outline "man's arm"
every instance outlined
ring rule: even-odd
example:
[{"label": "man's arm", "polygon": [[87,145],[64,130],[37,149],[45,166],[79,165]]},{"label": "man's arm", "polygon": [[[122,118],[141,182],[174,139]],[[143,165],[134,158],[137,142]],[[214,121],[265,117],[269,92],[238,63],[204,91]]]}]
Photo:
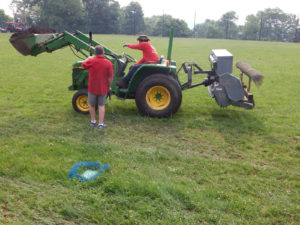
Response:
[{"label": "man's arm", "polygon": [[136,64],[133,65],[137,65],[142,64],[146,62],[144,58],[140,59]]},{"label": "man's arm", "polygon": [[84,69],[88,69],[91,65],[91,59],[95,58],[93,56],[89,56],[88,58],[83,61],[82,65]]},{"label": "man's arm", "polygon": [[110,65],[108,73],[108,84],[109,92],[111,90],[111,86],[113,81],[113,74],[114,76],[113,71],[113,65],[110,61]]},{"label": "man's arm", "polygon": [[128,47],[132,49],[144,50],[143,49],[143,44],[141,43],[137,44],[126,44],[126,47]]},{"label": "man's arm", "polygon": [[111,87],[113,79],[114,78],[108,78],[108,85],[109,91],[111,91]]}]

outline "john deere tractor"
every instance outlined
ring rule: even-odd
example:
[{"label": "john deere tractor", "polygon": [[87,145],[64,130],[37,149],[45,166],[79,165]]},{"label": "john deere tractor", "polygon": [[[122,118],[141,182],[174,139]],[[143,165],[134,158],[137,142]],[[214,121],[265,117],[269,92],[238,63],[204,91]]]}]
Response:
[{"label": "john deere tractor", "polygon": [[[253,69],[245,62],[241,62],[237,65],[241,72],[241,78],[239,79],[231,75],[233,58],[231,53],[226,50],[213,50],[210,56],[211,66],[211,70],[206,71],[201,68],[194,62],[184,62],[178,70],[176,68],[176,62],[171,59],[173,40],[173,31],[171,28],[167,58],[161,57],[156,64],[143,64],[134,74],[130,81],[127,89],[117,87],[116,82],[122,80],[128,65],[136,61],[133,57],[125,53],[118,55],[104,46],[105,57],[113,63],[114,69],[114,78],[112,86],[112,94],[116,95],[119,99],[135,99],[136,104],[141,114],[153,117],[168,117],[175,113],[179,109],[182,99],[182,90],[188,89],[202,85],[207,86],[211,97],[216,99],[217,104],[223,107],[230,105],[251,109],[255,106],[253,96],[250,92],[250,86],[252,79],[257,84],[261,83],[263,77],[260,73]],[[94,47],[101,44],[92,39],[92,35],[87,36],[79,31],[72,33],[66,31],[62,33],[57,33],[51,29],[34,27],[19,33],[13,34],[10,39],[11,43],[21,54],[35,56],[44,52],[49,53],[67,46],[69,46],[74,53],[80,53],[86,58],[90,55],[94,54]],[[78,91],[73,95],[72,102],[73,107],[77,112],[87,114],[89,107],[87,99],[88,73],[82,66],[82,60],[73,64],[72,73],[72,84],[68,89],[72,91]],[[202,74],[206,75],[205,81],[195,84],[192,83],[192,74]],[[181,83],[179,79],[179,73],[186,73],[187,78],[185,83]],[[248,88],[243,82],[243,74],[249,76],[249,81]]]}]

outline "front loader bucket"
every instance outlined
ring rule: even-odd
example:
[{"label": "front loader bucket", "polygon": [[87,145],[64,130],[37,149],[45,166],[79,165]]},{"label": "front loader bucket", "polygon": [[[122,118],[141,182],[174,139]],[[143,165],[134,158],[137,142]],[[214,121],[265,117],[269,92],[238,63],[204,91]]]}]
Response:
[{"label": "front loader bucket", "polygon": [[24,55],[24,56],[29,55],[36,56],[34,55],[38,55],[33,51],[34,47],[52,38],[56,32],[53,29],[44,27],[33,27],[21,32],[15,33],[10,37],[10,41],[17,51]]}]

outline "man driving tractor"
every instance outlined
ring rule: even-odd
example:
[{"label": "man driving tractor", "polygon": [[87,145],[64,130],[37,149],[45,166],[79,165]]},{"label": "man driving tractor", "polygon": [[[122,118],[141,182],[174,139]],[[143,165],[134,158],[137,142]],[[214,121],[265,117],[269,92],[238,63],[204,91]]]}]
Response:
[{"label": "man driving tractor", "polygon": [[127,88],[130,80],[133,75],[138,68],[143,64],[151,64],[158,63],[159,58],[156,49],[149,43],[150,39],[145,35],[141,35],[136,39],[140,42],[137,44],[124,44],[123,47],[128,47],[132,49],[134,49],[141,50],[143,53],[143,57],[133,66],[132,67],[126,77],[121,81],[116,83],[119,87],[123,88]]}]

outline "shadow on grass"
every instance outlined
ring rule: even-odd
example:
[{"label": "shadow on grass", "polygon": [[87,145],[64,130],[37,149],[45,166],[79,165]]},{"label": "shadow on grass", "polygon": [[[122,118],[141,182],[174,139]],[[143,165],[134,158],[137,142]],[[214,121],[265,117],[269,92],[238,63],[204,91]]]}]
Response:
[{"label": "shadow on grass", "polygon": [[242,134],[261,134],[266,132],[264,123],[256,112],[249,110],[234,108],[233,109],[229,108],[209,107],[196,109],[185,109],[183,110],[179,109],[178,112],[169,118],[153,118],[141,115],[135,105],[124,105],[120,104],[113,108],[115,109],[113,115],[110,110],[111,110],[109,104],[106,109],[106,117],[108,120],[112,120],[116,123],[128,122],[133,123],[138,123],[142,127],[146,127],[150,125],[155,125],[163,127],[167,126],[176,129],[194,128],[205,129],[216,129],[220,132]]},{"label": "shadow on grass", "polygon": [[252,110],[248,110],[237,108],[230,107],[226,108],[221,108],[217,106],[213,105],[205,105],[201,107],[195,107],[185,108],[181,110],[176,114],[177,118],[182,125],[183,129],[188,129],[197,130],[198,135],[204,136],[202,134],[206,133],[212,137],[218,133],[219,135],[223,137],[225,141],[231,143],[234,141],[241,139],[245,140],[253,138],[259,135],[269,135],[268,130],[265,126],[264,122],[258,111]]},{"label": "shadow on grass", "polygon": [[210,110],[211,118],[209,122],[210,126],[217,130],[227,143],[230,143],[235,145],[239,143],[253,142],[258,135],[267,137],[269,135],[263,122],[260,118],[256,112],[243,110],[225,109],[220,108],[216,110]]},{"label": "shadow on grass", "polygon": [[226,109],[227,110],[222,109],[218,108],[220,109],[215,109],[210,111],[210,113],[212,117],[212,125],[221,131],[224,130],[227,132],[229,130],[235,131],[243,133],[260,133],[265,131],[265,127],[263,121],[258,117],[256,113],[249,111],[243,110],[245,111]]}]

